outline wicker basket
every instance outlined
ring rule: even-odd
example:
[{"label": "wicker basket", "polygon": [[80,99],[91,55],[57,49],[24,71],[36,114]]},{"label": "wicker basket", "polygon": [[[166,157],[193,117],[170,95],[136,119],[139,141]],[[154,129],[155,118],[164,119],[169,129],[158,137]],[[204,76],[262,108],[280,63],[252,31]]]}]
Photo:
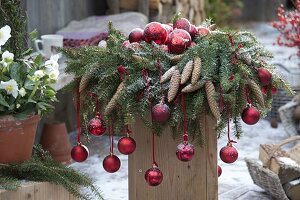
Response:
[{"label": "wicker basket", "polygon": [[[262,188],[273,197],[276,199],[281,200],[287,200],[289,199],[286,194],[284,190],[280,179],[278,175],[269,169],[270,165],[270,161],[277,153],[281,151],[281,146],[282,146],[289,143],[294,142],[297,140],[300,140],[300,136],[294,136],[285,140],[284,140],[278,144],[274,145],[270,145],[273,147],[272,148],[269,153],[268,151],[268,156],[261,160],[262,164],[258,161],[251,159],[245,159],[251,177],[254,183]],[[300,174],[300,172],[296,166],[295,168]]]},{"label": "wicker basket", "polygon": [[300,95],[296,95],[291,101],[284,105],[279,108],[278,110],[282,124],[283,124],[284,128],[290,137],[298,134],[297,129],[298,124],[297,124],[295,120],[293,120],[293,112],[296,106],[300,105]]}]

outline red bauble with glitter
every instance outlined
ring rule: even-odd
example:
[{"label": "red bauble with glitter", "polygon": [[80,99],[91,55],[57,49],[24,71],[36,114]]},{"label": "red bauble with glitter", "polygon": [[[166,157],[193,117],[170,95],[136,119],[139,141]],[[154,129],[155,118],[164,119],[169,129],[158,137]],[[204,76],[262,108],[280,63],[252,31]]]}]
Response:
[{"label": "red bauble with glitter", "polygon": [[198,33],[198,31],[195,25],[191,25],[190,28],[189,32],[192,38],[194,38]]},{"label": "red bauble with glitter", "polygon": [[146,42],[150,43],[153,41],[157,44],[164,44],[167,38],[168,34],[167,30],[164,27],[161,23],[157,22],[152,22],[148,24],[147,24],[144,30],[144,33],[143,37]]},{"label": "red bauble with glitter", "polygon": [[82,162],[86,160],[89,155],[89,151],[87,147],[86,146],[81,144],[78,144],[72,148],[71,152],[71,156],[74,161],[78,162]]},{"label": "red bauble with glitter", "polygon": [[177,158],[181,161],[185,161],[184,162],[192,160],[193,156],[194,156],[195,150],[193,145],[189,143],[180,143],[177,147],[176,154]]},{"label": "red bauble with glitter", "polygon": [[136,143],[134,139],[128,136],[126,137],[122,137],[118,142],[118,148],[119,152],[123,154],[128,155],[134,152],[136,148]]},{"label": "red bauble with glitter", "polygon": [[89,121],[88,128],[88,132],[93,135],[96,136],[100,136],[104,134],[106,130],[106,127],[104,122],[100,116],[98,114],[97,116]]},{"label": "red bauble with glitter", "polygon": [[186,48],[190,46],[192,40],[190,34],[186,31],[182,29],[175,29],[174,31],[169,34],[168,41],[169,50],[173,53],[178,54],[180,54],[184,52]]},{"label": "red bauble with glitter", "polygon": [[145,179],[147,183],[151,186],[157,186],[162,182],[163,178],[163,174],[158,167],[155,166],[149,169],[145,172]]},{"label": "red bauble with glitter", "polygon": [[170,117],[170,110],[168,106],[169,105],[167,105],[163,103],[158,103],[160,104],[156,104],[152,109],[152,116],[154,121],[162,123],[167,121]]},{"label": "red bauble with glitter", "polygon": [[175,28],[180,29],[182,29],[188,32],[190,31],[190,29],[191,25],[188,19],[184,18],[180,18],[178,19],[174,22],[173,26],[174,30]]},{"label": "red bauble with glitter", "polygon": [[143,38],[144,31],[140,28],[136,28],[132,30],[129,35],[129,42],[131,43],[136,42],[140,42]]},{"label": "red bauble with glitter", "polygon": [[244,122],[249,125],[253,125],[257,123],[258,122],[260,118],[260,114],[258,110],[255,107],[251,106],[246,108],[243,111],[241,116],[243,121]]},{"label": "red bauble with glitter", "polygon": [[210,32],[210,30],[208,28],[200,26],[199,28],[198,26],[198,34],[201,36],[205,36],[209,34]]},{"label": "red bauble with glitter", "polygon": [[258,77],[260,81],[262,86],[265,86],[270,84],[272,80],[272,74],[266,69],[262,68],[258,68],[257,70],[258,74]]},{"label": "red bauble with glitter", "polygon": [[106,156],[103,161],[103,167],[105,170],[106,171],[110,173],[113,173],[119,170],[121,165],[120,159],[116,156],[112,154],[107,156]]},{"label": "red bauble with glitter", "polygon": [[233,144],[229,143],[228,142],[227,146],[226,146],[221,149],[219,154],[222,161],[226,163],[231,163],[235,162],[238,158],[238,152],[236,148],[231,145]]},{"label": "red bauble with glitter", "polygon": [[220,177],[222,173],[222,169],[218,164],[217,169],[218,177]]}]

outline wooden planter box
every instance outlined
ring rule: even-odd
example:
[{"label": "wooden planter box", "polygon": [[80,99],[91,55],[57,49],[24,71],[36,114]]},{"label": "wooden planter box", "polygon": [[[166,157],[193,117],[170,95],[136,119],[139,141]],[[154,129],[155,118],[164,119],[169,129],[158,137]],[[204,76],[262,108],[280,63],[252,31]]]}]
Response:
[{"label": "wooden planter box", "polygon": [[205,142],[204,147],[196,146],[196,151],[193,160],[189,162],[182,162],[178,160],[175,153],[176,151],[176,146],[181,142],[181,138],[176,141],[172,138],[170,130],[166,130],[161,137],[156,137],[156,157],[159,167],[162,171],[164,176],[164,179],[161,185],[154,187],[149,186],[144,179],[144,174],[147,169],[151,167],[152,163],[151,151],[151,130],[145,127],[142,122],[137,122],[133,129],[133,137],[137,143],[137,148],[135,152],[129,156],[129,200],[185,200],[218,200],[217,160],[217,135],[213,129],[216,122],[210,116],[206,116],[201,120],[202,128],[202,132],[205,137]]},{"label": "wooden planter box", "polygon": [[23,185],[18,189],[19,190],[13,191],[0,190],[0,200],[78,200],[66,190],[61,186],[60,186],[46,182],[28,182],[28,183],[21,184]]}]

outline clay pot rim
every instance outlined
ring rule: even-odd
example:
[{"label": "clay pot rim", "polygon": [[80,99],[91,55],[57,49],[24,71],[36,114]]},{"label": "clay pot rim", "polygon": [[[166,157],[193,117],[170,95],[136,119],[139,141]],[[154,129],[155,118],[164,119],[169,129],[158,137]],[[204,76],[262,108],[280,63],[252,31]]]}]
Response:
[{"label": "clay pot rim", "polygon": [[[0,117],[0,129],[6,129],[8,127],[17,126],[21,127],[21,126],[30,124],[35,123],[41,119],[41,116],[36,114],[37,115],[31,114],[33,115],[29,115],[27,118],[20,120],[16,118],[11,115],[5,115]],[[7,120],[4,119],[6,118]]]}]

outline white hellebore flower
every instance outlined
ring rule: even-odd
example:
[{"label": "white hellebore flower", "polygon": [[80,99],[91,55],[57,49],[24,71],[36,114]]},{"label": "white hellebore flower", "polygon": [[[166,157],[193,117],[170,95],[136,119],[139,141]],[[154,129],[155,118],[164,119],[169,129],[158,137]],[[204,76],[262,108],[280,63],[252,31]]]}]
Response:
[{"label": "white hellebore flower", "polygon": [[23,97],[26,95],[26,91],[25,88],[21,88],[19,91],[20,96]]},{"label": "white hellebore flower", "polygon": [[15,99],[18,95],[18,87],[17,82],[13,79],[10,80],[6,82],[2,81],[1,81],[0,85],[0,89],[2,89],[6,90],[7,94],[11,94]]},{"label": "white hellebore flower", "polygon": [[47,68],[46,70],[48,75],[51,71],[56,70],[58,70],[59,65],[58,63],[59,55],[57,54],[52,56],[51,55],[50,59],[45,62],[45,67]]},{"label": "white hellebore flower", "polygon": [[12,62],[14,59],[14,54],[9,52],[10,51],[5,51],[2,55],[2,57],[3,61],[8,62]]},{"label": "white hellebore flower", "polygon": [[52,70],[49,74],[49,78],[52,80],[57,80],[59,75],[59,70]]},{"label": "white hellebore flower", "polygon": [[11,36],[11,30],[10,26],[7,25],[3,27],[0,29],[0,46],[3,46]]},{"label": "white hellebore flower", "polygon": [[38,78],[42,78],[45,74],[43,70],[38,70],[34,72],[34,76]]}]

